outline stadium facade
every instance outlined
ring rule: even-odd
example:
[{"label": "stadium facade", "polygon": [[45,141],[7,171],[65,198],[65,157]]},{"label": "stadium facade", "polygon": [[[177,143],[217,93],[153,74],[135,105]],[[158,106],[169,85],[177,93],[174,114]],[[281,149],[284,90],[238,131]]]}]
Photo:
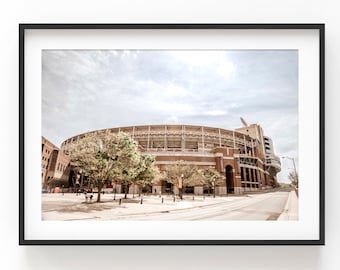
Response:
[{"label": "stadium facade", "polygon": [[[249,191],[256,191],[271,188],[277,185],[277,174],[281,169],[280,159],[275,154],[272,140],[268,137],[264,135],[263,130],[260,125],[255,124],[249,125],[243,127],[232,130],[203,126],[183,125],[157,125],[135,126],[112,128],[88,132],[70,138],[64,141],[61,146],[61,150],[64,154],[70,146],[89,135],[94,136],[99,138],[111,133],[116,134],[123,132],[130,135],[139,145],[142,151],[155,157],[156,165],[162,170],[165,166],[175,164],[181,160],[186,164],[196,166],[200,168],[214,167],[219,172],[226,177],[225,183],[215,187],[215,194],[224,195],[229,193],[240,194]],[[166,181],[161,181],[153,185],[148,191],[154,193],[159,193],[176,192],[174,187]],[[191,187],[191,192],[202,195],[205,191],[203,187],[199,186]],[[116,192],[123,192],[123,187],[118,184],[115,187]]]}]

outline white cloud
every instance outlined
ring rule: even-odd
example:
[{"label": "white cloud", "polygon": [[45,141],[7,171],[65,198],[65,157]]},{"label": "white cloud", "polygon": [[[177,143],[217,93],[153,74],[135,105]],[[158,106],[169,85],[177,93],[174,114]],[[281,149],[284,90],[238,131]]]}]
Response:
[{"label": "white cloud", "polygon": [[179,118],[176,116],[171,116],[167,118],[166,121],[167,123],[171,124],[175,124],[179,123]]},{"label": "white cloud", "polygon": [[235,71],[235,67],[233,63],[228,61],[221,61],[217,69],[217,74],[228,79],[233,75]]},{"label": "white cloud", "polygon": [[210,69],[220,76],[228,79],[234,74],[235,70],[235,66],[233,62],[229,59],[225,51],[216,50],[206,51],[193,50],[191,51],[172,51],[171,54],[173,56],[179,61],[187,65],[188,67],[188,71],[192,72],[195,68]]},{"label": "white cloud", "polygon": [[191,104],[181,103],[168,103],[164,102],[164,103],[158,105],[162,110],[178,114],[179,115],[192,115],[194,112],[195,111],[192,105]]},{"label": "white cloud", "polygon": [[230,108],[235,109],[235,108],[239,108],[240,106],[240,104],[236,103],[231,103]]},{"label": "white cloud", "polygon": [[172,83],[168,83],[170,84],[165,85],[163,89],[164,93],[165,96],[170,97],[184,97],[189,95],[189,91],[184,88],[180,86],[176,85]]},{"label": "white cloud", "polygon": [[213,116],[220,116],[227,115],[228,113],[227,111],[221,110],[213,110],[209,111],[203,112],[204,115]]}]

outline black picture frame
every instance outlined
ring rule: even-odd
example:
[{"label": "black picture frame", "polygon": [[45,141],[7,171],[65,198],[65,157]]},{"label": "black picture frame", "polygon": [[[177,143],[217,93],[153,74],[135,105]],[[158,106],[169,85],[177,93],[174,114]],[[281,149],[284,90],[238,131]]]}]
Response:
[{"label": "black picture frame", "polygon": [[[325,245],[325,136],[324,132],[325,124],[325,24],[24,24],[19,24],[19,245]],[[319,230],[319,235],[318,239],[296,239],[246,240],[248,239],[236,240],[223,239],[199,240],[182,239],[180,240],[161,239],[155,240],[114,240],[62,239],[58,240],[42,239],[27,239],[26,235],[25,220],[27,213],[25,206],[25,198],[26,194],[25,181],[25,155],[29,155],[26,149],[27,141],[25,129],[27,129],[25,118],[25,100],[29,94],[25,92],[25,58],[26,54],[25,47],[25,37],[27,32],[33,30],[105,30],[108,29],[119,29],[124,30],[129,29],[140,30],[147,29],[154,30],[158,29],[162,30],[166,29],[179,30],[187,29],[194,30],[216,30],[221,29],[244,30],[317,30],[319,33],[319,53],[318,57],[319,61],[319,84],[318,88],[319,104],[319,153],[318,158],[319,162],[319,222],[318,226]]]}]

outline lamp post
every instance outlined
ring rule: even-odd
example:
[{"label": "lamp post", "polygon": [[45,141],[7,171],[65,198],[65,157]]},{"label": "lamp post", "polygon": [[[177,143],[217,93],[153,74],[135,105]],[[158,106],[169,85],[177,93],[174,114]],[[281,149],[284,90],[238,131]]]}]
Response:
[{"label": "lamp post", "polygon": [[293,163],[294,171],[296,179],[296,187],[298,187],[298,176],[295,163],[295,159],[293,157],[283,156],[281,157],[284,159],[288,159],[292,161]]},{"label": "lamp post", "polygon": [[116,192],[117,184],[117,180],[115,180],[114,183],[114,190],[113,188],[114,196],[114,200],[116,200]]},{"label": "lamp post", "polygon": [[215,188],[215,183],[213,180],[212,184],[213,194],[213,198],[215,198],[215,193],[216,195]]},{"label": "lamp post", "polygon": [[178,186],[179,190],[179,194],[181,201],[183,198],[183,182],[184,174],[181,174],[181,176],[179,180]]}]

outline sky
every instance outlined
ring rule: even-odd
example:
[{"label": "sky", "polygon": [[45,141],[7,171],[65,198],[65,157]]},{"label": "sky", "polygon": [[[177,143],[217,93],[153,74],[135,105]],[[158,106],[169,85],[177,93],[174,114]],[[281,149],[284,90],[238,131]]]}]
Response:
[{"label": "sky", "polygon": [[[262,126],[265,135],[272,138],[276,155],[294,158],[298,170],[298,50],[128,50],[42,50],[42,135],[59,147],[64,140],[78,134],[93,130],[135,125],[178,124],[201,125],[229,129],[234,129],[243,126],[239,117],[244,118],[248,124],[258,124]],[[282,171],[278,175],[279,182],[288,182],[287,173],[293,170],[293,162],[289,159],[281,159]]]}]

